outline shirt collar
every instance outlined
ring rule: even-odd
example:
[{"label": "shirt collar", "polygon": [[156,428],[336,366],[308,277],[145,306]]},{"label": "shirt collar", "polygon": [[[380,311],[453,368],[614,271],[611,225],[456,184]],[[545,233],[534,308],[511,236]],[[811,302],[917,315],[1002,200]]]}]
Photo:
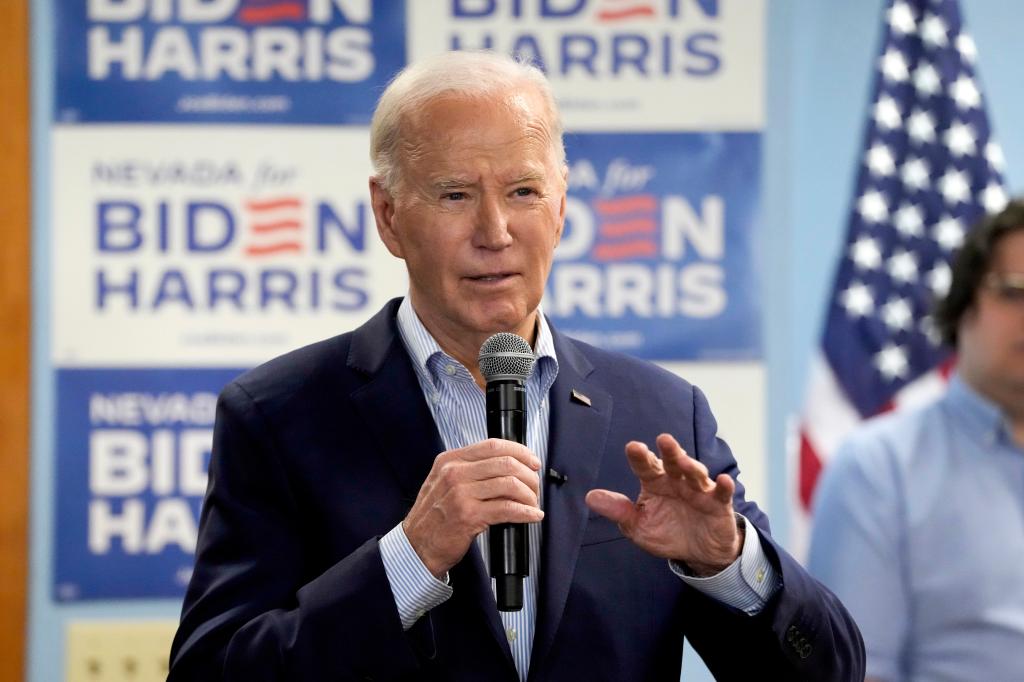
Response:
[{"label": "shirt collar", "polygon": [[[432,367],[436,368],[437,363],[432,363],[431,359],[438,355],[457,364],[461,364],[445,352],[422,323],[412,306],[410,299],[407,295],[400,304],[397,315],[397,323],[400,335],[412,359],[417,373],[424,373],[434,381],[438,378]],[[533,351],[539,360],[534,374],[541,369],[547,376],[549,364],[557,374],[557,362],[552,333],[543,312],[538,308],[539,327]]]},{"label": "shirt collar", "polygon": [[1000,441],[1009,442],[1005,416],[999,406],[978,392],[961,377],[959,373],[955,373],[949,381],[946,399],[951,408],[951,415],[962,420],[971,434],[978,440],[988,445],[994,445]]}]

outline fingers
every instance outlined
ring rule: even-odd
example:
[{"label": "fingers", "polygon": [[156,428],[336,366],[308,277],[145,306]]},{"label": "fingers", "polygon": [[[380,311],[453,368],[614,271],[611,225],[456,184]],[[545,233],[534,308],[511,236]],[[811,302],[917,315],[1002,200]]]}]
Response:
[{"label": "fingers", "polygon": [[465,493],[473,499],[482,501],[498,499],[508,499],[528,506],[539,507],[539,497],[536,490],[532,488],[515,476],[510,475],[484,479],[465,484]]},{"label": "fingers", "polygon": [[[521,451],[491,446],[489,441],[484,441],[479,448],[473,446],[441,454],[435,463],[436,475],[443,485],[452,487],[465,483],[514,477],[533,493],[535,505],[539,496],[539,478],[536,467],[531,466],[531,461],[539,459],[523,446]],[[491,457],[480,459],[481,453],[490,453]],[[525,453],[526,457],[516,457]]]},{"label": "fingers", "polygon": [[683,449],[672,435],[666,433],[658,436],[657,441],[657,446],[661,452],[663,464],[666,471],[672,477],[683,480],[694,490],[698,492],[707,492],[716,487],[709,477],[707,467],[701,462],[688,456]]},{"label": "fingers", "polygon": [[735,491],[735,481],[728,474],[720,474],[715,480],[716,486],[714,494],[716,500],[723,504],[727,504],[731,501]]},{"label": "fingers", "polygon": [[437,456],[431,471],[422,485],[413,505],[403,522],[403,528],[410,543],[424,564],[436,576],[442,575],[462,557],[475,537],[489,526],[499,523],[533,523],[543,519],[544,513],[539,507],[539,459],[523,445],[509,441],[491,439],[467,447],[445,452]]},{"label": "fingers", "polygon": [[536,492],[514,476],[502,476],[476,481],[467,481],[449,489],[438,503],[449,510],[446,516],[457,525],[474,528],[476,533],[482,531],[484,527],[500,523],[530,523],[542,520],[545,513],[538,507],[539,501]]},{"label": "fingers", "polygon": [[629,527],[632,523],[637,512],[631,500],[623,494],[601,489],[595,489],[588,492],[585,499],[586,504],[590,509],[620,525]]},{"label": "fingers", "polygon": [[644,482],[653,480],[664,474],[664,468],[662,462],[643,442],[632,441],[627,444],[625,449],[629,466],[638,479]]},{"label": "fingers", "polygon": [[532,470],[539,471],[541,463],[538,457],[524,445],[513,441],[495,438],[491,438],[465,447],[450,451],[441,455],[468,461],[480,461],[502,456],[508,456],[516,459]]}]

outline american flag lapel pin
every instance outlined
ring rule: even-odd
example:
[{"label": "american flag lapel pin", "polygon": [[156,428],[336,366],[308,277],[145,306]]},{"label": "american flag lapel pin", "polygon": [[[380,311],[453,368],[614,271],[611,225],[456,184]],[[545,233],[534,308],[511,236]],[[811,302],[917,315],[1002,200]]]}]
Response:
[{"label": "american flag lapel pin", "polygon": [[592,405],[591,399],[587,396],[578,390],[574,388],[571,391],[571,399],[574,401],[589,407]]}]

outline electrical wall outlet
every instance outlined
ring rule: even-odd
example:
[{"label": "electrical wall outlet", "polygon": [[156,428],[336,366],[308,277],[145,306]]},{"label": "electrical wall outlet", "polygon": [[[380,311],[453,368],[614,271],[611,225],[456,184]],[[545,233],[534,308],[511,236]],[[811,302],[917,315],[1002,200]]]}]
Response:
[{"label": "electrical wall outlet", "polygon": [[172,620],[90,620],[69,622],[66,631],[65,676],[66,682],[165,682],[168,672],[168,658],[172,639],[178,623]]}]

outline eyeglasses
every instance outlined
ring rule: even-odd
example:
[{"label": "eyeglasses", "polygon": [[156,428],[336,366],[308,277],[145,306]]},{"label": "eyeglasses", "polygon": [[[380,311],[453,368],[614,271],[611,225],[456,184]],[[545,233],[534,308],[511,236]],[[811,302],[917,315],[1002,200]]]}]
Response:
[{"label": "eyeglasses", "polygon": [[988,274],[983,281],[983,285],[994,293],[1000,300],[1011,303],[1019,303],[1024,302],[1024,273],[997,273],[993,272]]}]

